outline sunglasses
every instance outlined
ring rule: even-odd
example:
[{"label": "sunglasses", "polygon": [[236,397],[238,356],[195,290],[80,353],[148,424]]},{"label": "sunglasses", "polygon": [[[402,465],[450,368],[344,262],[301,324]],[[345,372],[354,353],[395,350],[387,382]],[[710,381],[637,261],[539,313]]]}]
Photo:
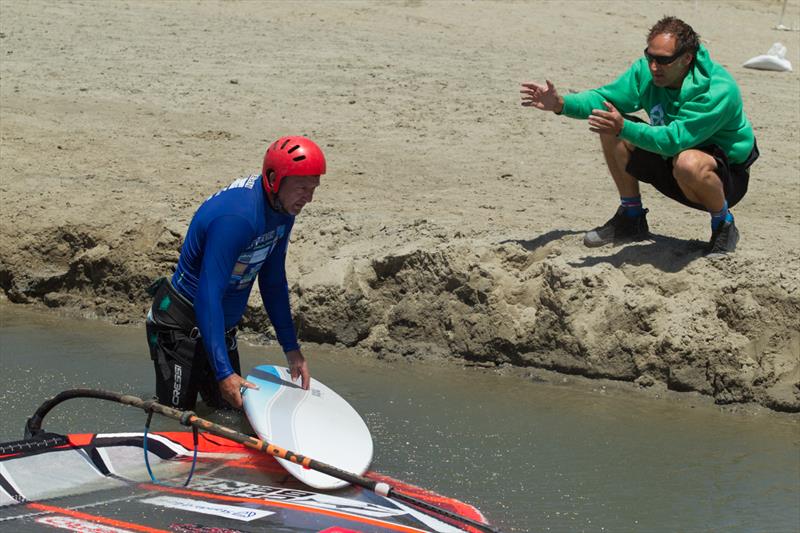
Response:
[{"label": "sunglasses", "polygon": [[664,56],[654,55],[648,52],[647,47],[644,51],[644,56],[647,58],[648,62],[654,62],[659,65],[668,65],[672,63],[685,53],[685,50],[682,49],[670,56]]}]

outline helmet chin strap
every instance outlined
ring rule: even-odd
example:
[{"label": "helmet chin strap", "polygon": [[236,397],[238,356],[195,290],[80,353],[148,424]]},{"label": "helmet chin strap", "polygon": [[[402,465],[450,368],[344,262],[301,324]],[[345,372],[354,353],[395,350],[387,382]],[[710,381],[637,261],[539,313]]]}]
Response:
[{"label": "helmet chin strap", "polygon": [[277,194],[269,192],[268,196],[271,205],[274,210],[281,214],[289,214],[288,212],[282,204]]},{"label": "helmet chin strap", "polygon": [[[282,204],[278,196],[277,191],[274,193],[269,190],[268,189],[267,194],[270,204],[274,210],[281,214],[289,214]],[[270,189],[273,184],[273,179],[271,179],[275,174],[270,173],[270,179],[266,178],[262,179],[268,179],[268,183],[270,184]]]}]

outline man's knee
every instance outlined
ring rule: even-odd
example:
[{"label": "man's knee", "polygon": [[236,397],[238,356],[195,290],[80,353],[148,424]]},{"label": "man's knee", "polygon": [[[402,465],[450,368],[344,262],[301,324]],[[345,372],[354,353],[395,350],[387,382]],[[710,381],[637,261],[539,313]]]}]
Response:
[{"label": "man's knee", "polygon": [[716,168],[716,162],[713,157],[699,150],[686,150],[673,157],[673,174],[678,184],[707,179],[713,173]]},{"label": "man's knee", "polygon": [[631,154],[634,149],[633,145],[622,139],[614,135],[599,134],[602,148],[607,160],[611,157],[622,169],[626,166]]}]

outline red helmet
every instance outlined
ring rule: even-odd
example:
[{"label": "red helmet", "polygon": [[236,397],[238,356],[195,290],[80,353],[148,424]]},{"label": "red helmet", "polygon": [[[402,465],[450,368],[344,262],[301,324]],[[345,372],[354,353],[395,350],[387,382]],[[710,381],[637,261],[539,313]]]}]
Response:
[{"label": "red helmet", "polygon": [[[321,175],[326,172],[326,162],[323,152],[316,143],[303,136],[287,136],[279,139],[269,146],[265,154],[262,169],[263,182],[266,190],[274,194],[278,192],[282,179],[287,176],[308,176]],[[267,178],[270,172],[274,172],[274,178],[271,186]]]}]

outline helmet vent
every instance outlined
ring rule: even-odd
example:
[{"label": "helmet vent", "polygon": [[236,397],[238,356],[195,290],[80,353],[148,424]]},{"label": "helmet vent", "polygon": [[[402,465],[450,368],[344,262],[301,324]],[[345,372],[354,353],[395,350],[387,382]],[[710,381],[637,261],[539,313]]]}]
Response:
[{"label": "helmet vent", "polygon": [[300,148],[300,146],[298,145],[296,145],[294,146],[288,150],[289,155],[290,154],[296,150]]},{"label": "helmet vent", "polygon": [[301,161],[307,158],[306,157],[305,155],[301,155],[296,157],[295,158],[294,156],[293,161],[298,162],[296,161]]},{"label": "helmet vent", "polygon": [[287,144],[292,140],[290,139],[286,139],[282,145],[281,145],[280,149],[283,150]]}]

